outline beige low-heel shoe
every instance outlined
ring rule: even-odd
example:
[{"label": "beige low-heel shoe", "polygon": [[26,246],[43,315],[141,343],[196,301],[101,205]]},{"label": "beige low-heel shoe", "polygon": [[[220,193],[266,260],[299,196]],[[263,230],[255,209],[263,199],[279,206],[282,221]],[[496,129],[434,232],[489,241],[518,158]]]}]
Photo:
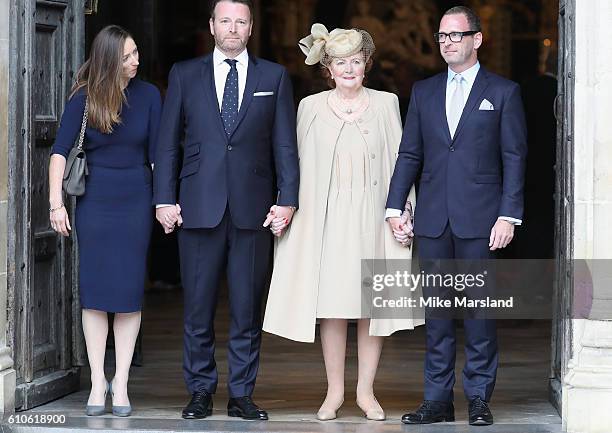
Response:
[{"label": "beige low-heel shoe", "polygon": [[379,407],[374,407],[367,410],[366,410],[357,403],[364,413],[364,416],[369,420],[379,421],[383,421],[387,418],[382,408],[376,399],[375,400],[375,401],[378,406]]},{"label": "beige low-heel shoe", "polygon": [[342,400],[339,407],[335,409],[337,410],[329,409],[324,409],[322,406],[319,410],[316,415],[317,419],[321,421],[327,421],[332,420],[337,418],[337,413],[344,402]]},{"label": "beige low-heel shoe", "polygon": [[386,415],[382,409],[371,409],[366,412],[365,413],[365,417],[369,420],[379,421],[383,421],[386,419]]},{"label": "beige low-heel shoe", "polygon": [[329,409],[321,409],[317,412],[316,416],[318,420],[322,421],[326,421],[333,420],[337,418],[337,411],[336,411]]}]

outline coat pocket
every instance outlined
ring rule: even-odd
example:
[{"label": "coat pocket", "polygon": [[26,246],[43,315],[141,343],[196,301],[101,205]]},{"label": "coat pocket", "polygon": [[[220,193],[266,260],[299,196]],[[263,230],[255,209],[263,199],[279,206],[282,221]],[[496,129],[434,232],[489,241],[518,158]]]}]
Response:
[{"label": "coat pocket", "polygon": [[200,163],[200,159],[196,159],[188,162],[184,164],[181,170],[179,175],[179,179],[181,179],[194,174],[198,172]]},{"label": "coat pocket", "polygon": [[200,143],[192,143],[185,146],[184,153],[184,157],[185,159],[193,157],[201,152],[200,151]]}]

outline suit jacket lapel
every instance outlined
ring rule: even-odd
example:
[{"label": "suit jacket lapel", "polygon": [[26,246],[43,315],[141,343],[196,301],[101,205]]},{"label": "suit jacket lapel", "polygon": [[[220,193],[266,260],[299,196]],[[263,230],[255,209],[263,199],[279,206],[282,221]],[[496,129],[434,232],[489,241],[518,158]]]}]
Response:
[{"label": "suit jacket lapel", "polygon": [[435,86],[436,92],[433,99],[436,105],[436,114],[441,122],[444,126],[441,129],[441,131],[444,136],[446,141],[450,142],[451,140],[450,131],[448,126],[448,122],[446,114],[446,92],[448,73],[440,73],[440,83]]},{"label": "suit jacket lapel", "polygon": [[249,106],[252,101],[254,93],[257,87],[260,77],[260,72],[255,58],[249,56],[249,63],[247,73],[247,79],[244,92],[235,127],[233,128],[232,135],[237,130],[245,116]]},{"label": "suit jacket lapel", "polygon": [[464,108],[453,139],[453,142],[455,142],[468,118],[476,106],[483,92],[488,87],[488,78],[486,72],[482,66],[477,75]]},{"label": "suit jacket lapel", "polygon": [[213,110],[212,116],[214,119],[223,136],[227,138],[227,134],[225,132],[219,109],[219,104],[216,91],[214,73],[213,56],[210,54],[204,58],[202,68],[203,86],[208,106]]}]

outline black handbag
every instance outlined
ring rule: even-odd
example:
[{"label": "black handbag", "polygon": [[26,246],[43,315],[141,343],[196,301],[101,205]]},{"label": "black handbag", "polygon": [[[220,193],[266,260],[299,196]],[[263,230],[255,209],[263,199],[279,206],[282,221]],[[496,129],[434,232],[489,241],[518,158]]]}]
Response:
[{"label": "black handbag", "polygon": [[85,186],[86,176],[89,174],[87,164],[85,151],[83,150],[84,138],[88,117],[88,99],[86,99],[81,127],[79,135],[67,158],[62,183],[63,189],[67,195],[74,196],[82,196],[85,192]]}]

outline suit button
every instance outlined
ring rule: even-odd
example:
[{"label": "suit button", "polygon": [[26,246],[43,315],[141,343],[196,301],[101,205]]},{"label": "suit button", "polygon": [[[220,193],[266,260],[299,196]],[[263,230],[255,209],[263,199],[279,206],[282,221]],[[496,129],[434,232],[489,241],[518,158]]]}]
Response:
[{"label": "suit button", "polygon": [[373,152],[371,155],[371,159],[375,159],[376,156]]},{"label": "suit button", "polygon": [[373,182],[374,187],[375,186],[376,186],[378,182],[375,180]]},{"label": "suit button", "polygon": [[234,148],[230,145],[228,145],[227,148],[228,151],[230,151]]},{"label": "suit button", "polygon": [[452,146],[450,146],[450,151],[453,152],[455,151],[455,148]]}]

